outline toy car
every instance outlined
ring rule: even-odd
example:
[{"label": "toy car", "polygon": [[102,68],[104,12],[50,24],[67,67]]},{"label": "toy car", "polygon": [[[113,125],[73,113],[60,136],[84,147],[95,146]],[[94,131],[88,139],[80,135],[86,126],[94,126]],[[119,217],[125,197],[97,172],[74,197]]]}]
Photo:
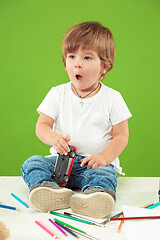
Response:
[{"label": "toy car", "polygon": [[76,148],[74,146],[70,146],[70,153],[69,151],[68,155],[63,155],[57,154],[59,155],[56,162],[54,170],[51,175],[51,178],[60,186],[65,186],[67,183],[69,179],[73,164],[74,160],[76,156]]}]

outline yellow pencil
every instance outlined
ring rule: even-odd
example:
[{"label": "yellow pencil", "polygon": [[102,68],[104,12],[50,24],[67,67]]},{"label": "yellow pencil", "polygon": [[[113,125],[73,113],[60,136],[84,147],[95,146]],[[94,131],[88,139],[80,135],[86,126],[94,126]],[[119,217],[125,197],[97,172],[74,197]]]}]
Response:
[{"label": "yellow pencil", "polygon": [[150,206],[152,204],[147,204],[141,207],[139,208],[144,208]]}]

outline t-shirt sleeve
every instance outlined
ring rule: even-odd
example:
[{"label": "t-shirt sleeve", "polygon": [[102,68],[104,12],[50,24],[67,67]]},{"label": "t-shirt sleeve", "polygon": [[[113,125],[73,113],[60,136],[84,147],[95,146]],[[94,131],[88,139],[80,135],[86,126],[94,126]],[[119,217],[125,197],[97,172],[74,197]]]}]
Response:
[{"label": "t-shirt sleeve", "polygon": [[123,98],[119,92],[116,92],[115,96],[112,103],[111,109],[110,118],[112,125],[118,124],[119,123],[130,118],[132,115],[129,110]]},{"label": "t-shirt sleeve", "polygon": [[58,112],[58,101],[56,96],[57,96],[56,92],[54,86],[48,93],[42,102],[37,109],[38,114],[43,113],[47,115],[55,120],[56,120]]}]

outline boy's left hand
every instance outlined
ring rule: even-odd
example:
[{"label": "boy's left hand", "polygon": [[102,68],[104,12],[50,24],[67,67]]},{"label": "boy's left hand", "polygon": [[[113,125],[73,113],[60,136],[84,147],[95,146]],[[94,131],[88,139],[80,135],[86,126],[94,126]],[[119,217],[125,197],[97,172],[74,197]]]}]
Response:
[{"label": "boy's left hand", "polygon": [[81,161],[81,165],[79,166],[83,167],[86,163],[87,165],[87,169],[89,169],[99,167],[103,167],[107,166],[107,163],[103,156],[99,154],[95,154],[93,155],[92,155],[82,159]]}]

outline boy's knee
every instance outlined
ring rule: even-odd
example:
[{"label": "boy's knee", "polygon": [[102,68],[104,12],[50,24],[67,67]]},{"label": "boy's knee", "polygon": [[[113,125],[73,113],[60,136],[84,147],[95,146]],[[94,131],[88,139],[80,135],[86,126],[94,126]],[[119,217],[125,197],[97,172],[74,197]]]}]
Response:
[{"label": "boy's knee", "polygon": [[33,156],[27,159],[23,164],[21,170],[21,172],[26,171],[27,171],[27,169],[34,165],[37,165],[39,161],[40,163],[42,161],[44,157],[38,155],[34,155],[36,156]]}]

